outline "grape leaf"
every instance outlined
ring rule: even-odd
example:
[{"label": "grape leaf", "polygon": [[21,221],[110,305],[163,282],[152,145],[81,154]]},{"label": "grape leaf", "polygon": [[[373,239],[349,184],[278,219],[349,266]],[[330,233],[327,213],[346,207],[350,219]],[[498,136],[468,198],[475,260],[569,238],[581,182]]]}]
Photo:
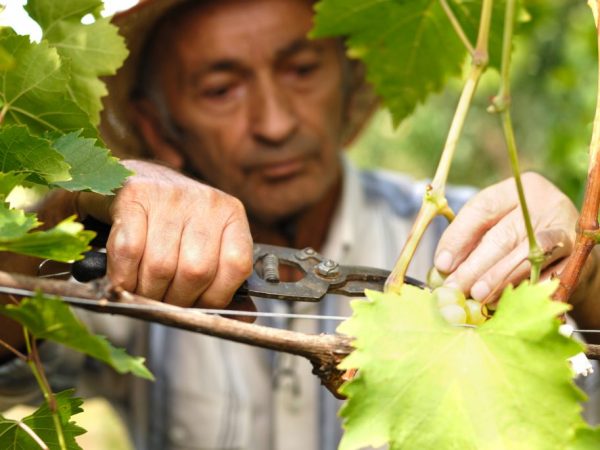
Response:
[{"label": "grape leaf", "polygon": [[0,203],[5,201],[7,195],[17,186],[23,183],[27,177],[26,174],[14,171],[10,171],[5,173],[0,172]]},{"label": "grape leaf", "polygon": [[591,8],[595,23],[598,24],[598,7],[597,0],[588,0],[588,4],[590,8]]},{"label": "grape leaf", "polygon": [[70,172],[72,179],[68,181],[61,181],[54,184],[58,186],[72,191],[79,190],[91,190],[95,192],[108,195],[121,186],[124,179],[132,173],[120,164],[117,158],[110,156],[108,151],[95,145],[95,139],[80,138],[78,131],[60,137],[53,143],[54,147],[65,159],[71,167]]},{"label": "grape leaf", "polygon": [[592,429],[588,427],[582,427],[576,430],[574,439],[570,446],[569,445],[568,450],[597,450],[600,446],[600,428]]},{"label": "grape leaf", "polygon": [[404,285],[401,295],[368,292],[369,302],[353,302],[354,316],[338,328],[339,332],[355,337],[355,350],[341,364],[342,369],[358,369],[358,375],[340,389],[349,398],[341,411],[346,431],[339,448],[344,450],[389,444],[391,449],[525,449],[564,448],[573,437],[575,428],[582,425],[579,402],[585,395],[573,384],[567,358],[581,351],[581,345],[559,334],[557,315],[568,309],[567,305],[549,301],[556,283],[546,283],[533,286],[527,284],[505,290],[495,316],[477,329],[452,327],[442,319],[430,292]]},{"label": "grape leaf", "polygon": [[131,373],[142,378],[153,380],[153,376],[144,365],[144,358],[129,356],[124,350],[113,347],[105,337],[92,334],[86,328],[73,314],[69,306],[59,299],[47,297],[38,293],[35,297],[23,300],[19,305],[7,305],[0,308],[1,312],[25,326],[36,338],[52,340],[102,361],[108,364],[120,373]]},{"label": "grape leaf", "polygon": [[[74,438],[87,432],[70,420],[72,416],[82,412],[81,404],[83,403],[81,399],[73,397],[74,390],[70,389],[59,393],[55,395],[58,415],[61,423],[67,450],[82,450]],[[60,448],[51,412],[47,401],[34,412],[20,421],[27,426],[52,450],[56,450]],[[40,447],[28,433],[20,426],[18,421],[6,419],[0,415],[0,448],[7,450],[40,449]]]},{"label": "grape leaf", "polygon": [[42,27],[44,39],[57,49],[61,58],[70,61],[71,77],[69,84],[69,93],[72,99],[84,110],[89,113],[93,124],[98,125],[102,107],[100,98],[108,94],[105,85],[98,77],[113,75],[123,62],[128,54],[123,38],[118,34],[116,27],[109,23],[109,19],[97,17],[94,23],[85,25],[80,22],[84,15],[97,12],[103,5],[101,0],[46,0],[29,0],[25,8],[33,19]]},{"label": "grape leaf", "polygon": [[52,141],[31,135],[26,126],[12,126],[0,127],[0,172],[19,172],[28,174],[28,181],[46,185],[51,183],[70,180],[69,165],[65,161],[63,155],[52,148]]},{"label": "grape leaf", "polygon": [[[367,66],[367,78],[390,111],[396,125],[413,111],[429,94],[442,89],[448,77],[460,75],[467,50],[458,37],[438,0],[321,0],[316,6],[315,27],[312,32],[312,37],[346,36],[349,54],[362,60]],[[473,46],[475,46],[480,15],[481,1],[469,0],[448,0],[449,4]],[[494,7],[490,36],[490,64],[495,67],[499,66],[501,54],[503,11],[504,2],[496,1]]]},{"label": "grape leaf", "polygon": [[82,225],[74,221],[74,216],[67,218],[54,227],[46,231],[29,231],[39,225],[34,215],[25,213],[21,210],[8,208],[5,204],[0,204],[0,251],[6,251],[64,262],[70,262],[81,258],[82,253],[90,249],[89,243],[96,233],[84,230]]},{"label": "grape leaf", "polygon": [[18,209],[9,209],[5,202],[0,205],[0,243],[4,241],[8,241],[19,238],[33,229],[40,225],[34,214],[26,213],[22,210]]},{"label": "grape leaf", "polygon": [[13,55],[16,61],[15,67],[8,71],[0,71],[0,101],[3,105],[4,124],[23,124],[28,126],[33,133],[40,134],[48,130],[68,132],[82,129],[85,137],[96,137],[97,133],[88,116],[77,104],[67,97],[69,78],[68,70],[61,61],[56,49],[50,48],[47,42],[43,41],[38,44],[30,43],[28,37],[16,35],[11,29],[1,29],[0,34],[0,45]]},{"label": "grape leaf", "polygon": [[15,65],[15,60],[13,56],[2,47],[0,47],[0,71],[7,71],[12,69]]}]

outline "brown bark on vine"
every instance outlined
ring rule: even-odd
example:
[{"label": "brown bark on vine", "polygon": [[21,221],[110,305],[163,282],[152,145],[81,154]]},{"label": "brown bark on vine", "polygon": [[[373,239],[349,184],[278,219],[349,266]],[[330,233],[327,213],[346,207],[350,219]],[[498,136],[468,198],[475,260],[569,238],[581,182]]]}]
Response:
[{"label": "brown bark on vine", "polygon": [[337,366],[352,350],[349,338],[337,335],[320,334],[314,335],[251,324],[219,316],[200,313],[189,308],[176,307],[135,295],[112,286],[105,281],[87,284],[80,284],[59,280],[43,279],[0,271],[0,286],[13,289],[33,292],[37,291],[65,298],[91,300],[89,304],[74,304],[74,306],[98,312],[122,315],[251,345],[301,356],[309,360],[313,366],[313,372],[334,395],[339,396],[337,391],[344,380],[344,371],[337,370]]}]

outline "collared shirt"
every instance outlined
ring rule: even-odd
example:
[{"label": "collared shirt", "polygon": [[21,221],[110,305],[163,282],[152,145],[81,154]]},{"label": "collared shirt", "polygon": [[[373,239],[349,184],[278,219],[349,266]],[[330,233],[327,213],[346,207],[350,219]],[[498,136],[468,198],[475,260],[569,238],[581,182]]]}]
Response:
[{"label": "collared shirt", "polygon": [[[86,360],[62,348],[47,344],[44,357],[49,363],[49,374],[54,384],[61,388],[77,381],[81,394],[103,394],[112,400],[127,422],[137,449],[161,450],[226,449],[253,450],[334,450],[342,433],[336,413],[340,403],[321,387],[308,361],[301,358],[153,324],[148,324],[126,318],[83,312],[81,316],[95,332],[106,335],[116,344],[125,347],[134,354],[145,354],[157,381],[153,383],[115,374],[100,363]],[[405,176],[381,171],[371,172],[358,171],[345,161],[344,179],[341,200],[335,213],[322,254],[343,264],[360,265],[390,269],[398,256],[421,203],[426,183],[417,183]],[[15,361],[0,368],[0,410],[11,402],[31,399],[35,387],[19,362]],[[444,222],[436,220],[424,237],[409,269],[409,275],[422,279],[431,265],[433,252]],[[351,311],[348,298],[331,295],[318,304],[293,304],[292,312],[350,316]],[[265,324],[310,333],[335,332],[336,321],[272,320]],[[450,204],[457,209],[474,191],[469,188],[453,188],[446,191]],[[288,305],[257,300],[260,309],[285,310]]]}]

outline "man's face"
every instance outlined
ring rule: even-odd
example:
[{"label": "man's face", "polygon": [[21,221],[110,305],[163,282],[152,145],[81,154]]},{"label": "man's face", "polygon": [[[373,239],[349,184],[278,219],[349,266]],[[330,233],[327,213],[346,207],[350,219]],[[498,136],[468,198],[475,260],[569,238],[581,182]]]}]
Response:
[{"label": "man's face", "polygon": [[312,25],[312,2],[305,0],[220,0],[198,8],[184,19],[173,34],[172,57],[162,65],[160,76],[174,128],[178,130],[173,143],[184,155],[190,166],[187,170],[198,175],[208,183],[237,197],[244,203],[251,218],[270,223],[288,217],[319,201],[338,179],[340,172],[339,154],[344,104],[342,81],[342,57],[338,42],[331,40],[310,41],[306,36]]}]

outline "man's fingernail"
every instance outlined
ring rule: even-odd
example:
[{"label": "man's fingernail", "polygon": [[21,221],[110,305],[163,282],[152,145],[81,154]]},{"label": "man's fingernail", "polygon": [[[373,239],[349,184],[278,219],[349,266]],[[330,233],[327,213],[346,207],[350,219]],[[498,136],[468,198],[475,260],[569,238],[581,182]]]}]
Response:
[{"label": "man's fingernail", "polygon": [[437,269],[441,272],[447,273],[451,271],[453,259],[452,254],[446,250],[444,250],[435,258],[435,265]]},{"label": "man's fingernail", "polygon": [[472,298],[478,301],[484,300],[490,293],[490,289],[487,283],[482,281],[478,281],[472,286],[470,293]]}]

